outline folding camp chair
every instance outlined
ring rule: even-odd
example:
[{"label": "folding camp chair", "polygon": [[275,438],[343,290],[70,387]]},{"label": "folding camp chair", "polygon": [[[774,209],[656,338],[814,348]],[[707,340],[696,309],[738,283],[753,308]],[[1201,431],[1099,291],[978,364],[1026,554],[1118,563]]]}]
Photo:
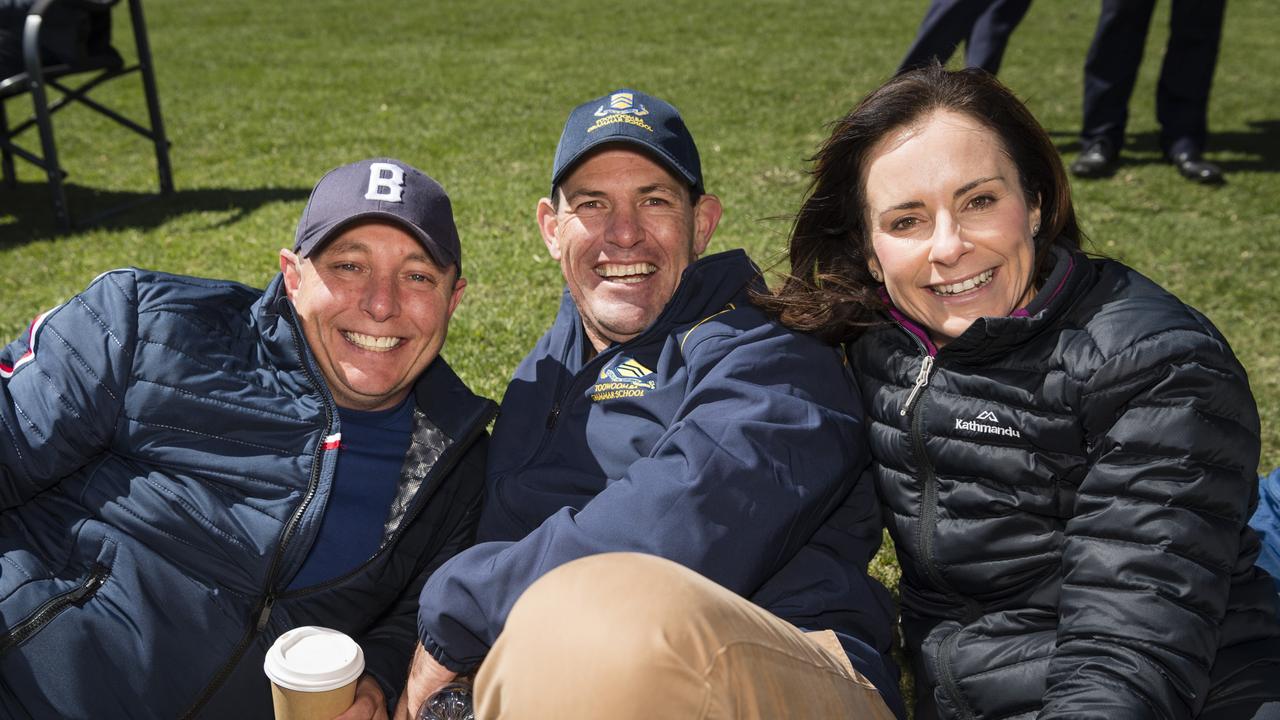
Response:
[{"label": "folding camp chair", "polygon": [[[168,151],[169,144],[164,132],[141,0],[126,0],[137,51],[137,64],[127,65],[109,43],[110,12],[121,0],[36,0],[26,16],[21,38],[22,50],[21,70],[0,81],[0,164],[6,186],[15,187],[14,155],[30,162],[47,172],[56,223],[64,233],[73,227],[63,185],[67,172],[59,165],[51,118],[53,114],[74,102],[82,104],[152,141],[154,145],[161,194],[173,193],[173,186]],[[149,117],[149,127],[145,127],[87,96],[90,91],[107,81],[136,71],[141,75]],[[50,16],[63,17],[76,12],[85,22],[72,29],[69,43],[76,46],[75,51],[47,63],[47,47],[62,38],[50,37],[66,30],[48,21]],[[34,107],[33,116],[11,128],[5,112],[7,101],[24,93],[30,93]],[[15,144],[14,137],[34,126],[38,129],[42,152],[38,155]],[[87,225],[134,205],[137,201],[102,211],[82,224]],[[47,92],[50,87],[59,91],[62,96],[50,105]],[[74,78],[79,84],[73,86],[65,81],[71,77],[89,75],[88,79]],[[91,30],[86,44],[86,27]]]}]

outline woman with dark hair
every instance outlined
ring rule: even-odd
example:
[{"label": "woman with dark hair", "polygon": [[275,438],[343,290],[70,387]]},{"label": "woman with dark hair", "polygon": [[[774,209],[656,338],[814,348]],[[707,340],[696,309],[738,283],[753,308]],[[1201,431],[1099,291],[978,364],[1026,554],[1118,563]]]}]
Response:
[{"label": "woman with dark hair", "polygon": [[838,124],[815,158],[812,187],[792,229],[790,277],[767,304],[791,325],[848,345],[849,357],[866,406],[877,487],[901,566],[902,632],[916,672],[917,718],[1259,718],[1280,716],[1280,624],[1270,579],[1254,567],[1259,541],[1246,524],[1256,502],[1260,423],[1244,371],[1219,331],[1202,315],[1122,263],[1085,256],[1059,153],[1029,111],[1000,83],[981,71],[947,72],[937,65],[896,77],[864,99]]}]

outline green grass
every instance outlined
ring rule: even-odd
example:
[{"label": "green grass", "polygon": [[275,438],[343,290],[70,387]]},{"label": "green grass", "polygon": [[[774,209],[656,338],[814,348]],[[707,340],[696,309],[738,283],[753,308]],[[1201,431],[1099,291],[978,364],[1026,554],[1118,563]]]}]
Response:
[{"label": "green grass", "polygon": [[[567,111],[578,102],[627,84],[662,96],[679,106],[700,143],[709,188],[723,198],[727,213],[712,248],[746,247],[763,265],[777,260],[804,189],[806,163],[832,121],[891,73],[914,34],[926,0],[773,2],[760,0],[603,4],[573,0],[558,3],[281,0],[277,2],[146,0],[178,192],[81,233],[55,236],[41,174],[20,164],[18,190],[0,192],[0,337],[16,337],[33,315],[69,297],[102,270],[127,265],[235,279],[262,287],[276,270],[275,251],[292,243],[293,228],[312,184],[329,167],[371,155],[394,155],[427,171],[447,186],[455,202],[470,284],[445,353],[472,387],[497,399],[513,367],[553,317],[560,279],[533,226],[534,203],[545,193],[554,146]],[[1274,51],[1280,24],[1271,0],[1231,0],[1210,111],[1212,154],[1231,174],[1225,188],[1189,185],[1158,159],[1153,91],[1167,33],[1168,2],[1159,3],[1132,108],[1127,162],[1113,180],[1076,183],[1077,209],[1097,249],[1137,267],[1207,314],[1226,334],[1249,372],[1264,421],[1262,468],[1280,464],[1280,283],[1280,55]],[[1035,2],[1008,49],[1001,78],[1028,102],[1069,159],[1077,149],[1083,62],[1096,19],[1096,2]],[[60,147],[71,175],[73,207],[82,212],[145,193],[156,182],[146,143],[79,108],[58,116]],[[131,79],[103,94],[143,114]],[[8,103],[11,120],[28,106],[20,99]],[[897,571],[891,562],[880,563],[885,578]]]},{"label": "green grass", "polygon": [[[34,314],[70,296],[102,270],[128,264],[265,284],[275,270],[275,250],[287,245],[310,186],[328,167],[383,153],[409,161],[443,181],[455,200],[471,284],[446,352],[468,382],[489,396],[500,397],[508,374],[554,313],[559,275],[536,236],[532,208],[546,188],[551,157],[565,114],[576,102],[626,84],[660,94],[681,108],[701,144],[708,183],[728,209],[713,247],[745,246],[763,265],[777,260],[804,187],[806,163],[831,122],[890,73],[913,35],[925,2],[706,2],[689,7],[565,2],[553,8],[524,3],[400,2],[305,1],[196,3],[148,0],[147,12],[179,192],[70,237],[54,235],[42,175],[20,162],[18,189],[0,194],[0,337],[15,337]],[[1219,190],[1192,186],[1159,161],[1152,96],[1167,27],[1167,3],[1160,3],[1132,107],[1128,162],[1112,180],[1076,184],[1077,207],[1097,249],[1131,263],[1207,313],[1225,331],[1250,373],[1265,421],[1263,467],[1280,464],[1280,336],[1272,317],[1280,297],[1274,278],[1279,266],[1280,67],[1272,40],[1280,27],[1266,0],[1239,0],[1230,4],[1211,108],[1215,158],[1230,171],[1230,183]],[[1029,103],[1069,157],[1076,150],[1082,63],[1097,15],[1092,3],[1035,3],[1010,45],[1002,78]],[[78,107],[57,116],[61,151],[70,175],[72,206],[83,215],[147,192],[155,183],[147,144]],[[103,93],[144,114],[131,78]],[[29,105],[21,97],[8,103],[13,118]]]}]

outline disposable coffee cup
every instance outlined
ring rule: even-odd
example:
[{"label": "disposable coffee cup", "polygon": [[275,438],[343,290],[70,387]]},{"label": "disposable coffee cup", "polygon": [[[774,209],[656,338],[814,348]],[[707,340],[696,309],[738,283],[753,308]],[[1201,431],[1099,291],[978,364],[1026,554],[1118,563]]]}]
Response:
[{"label": "disposable coffee cup", "polygon": [[324,627],[304,626],[283,633],[268,651],[263,669],[271,681],[274,708],[276,720],[329,720],[347,710],[354,701],[357,680],[364,671],[364,657],[360,646],[344,633]]}]

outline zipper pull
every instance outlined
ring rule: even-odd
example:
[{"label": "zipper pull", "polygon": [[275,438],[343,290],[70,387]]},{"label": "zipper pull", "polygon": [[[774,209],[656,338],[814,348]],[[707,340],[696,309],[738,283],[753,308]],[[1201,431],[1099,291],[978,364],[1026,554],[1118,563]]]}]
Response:
[{"label": "zipper pull", "polygon": [[80,606],[100,588],[105,582],[110,570],[100,563],[95,562],[91,569],[91,574],[82,584],[68,596],[68,600],[73,604]]},{"label": "zipper pull", "polygon": [[275,599],[273,595],[269,594],[265,597],[262,609],[260,611],[256,625],[256,632],[262,632],[266,626],[273,608]]},{"label": "zipper pull", "polygon": [[554,429],[560,412],[560,408],[558,404],[554,404],[546,422],[546,429],[549,430]]},{"label": "zipper pull", "polygon": [[930,373],[934,364],[934,357],[930,355],[925,355],[923,359],[922,365],[913,387],[903,407],[900,412],[900,416],[906,416],[917,398],[921,390],[928,384]]}]

